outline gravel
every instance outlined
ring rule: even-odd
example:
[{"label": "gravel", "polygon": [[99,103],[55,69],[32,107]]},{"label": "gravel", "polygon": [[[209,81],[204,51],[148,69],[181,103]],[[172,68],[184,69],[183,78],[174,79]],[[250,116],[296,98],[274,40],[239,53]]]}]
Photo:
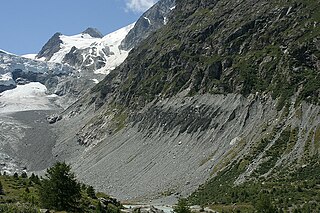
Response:
[{"label": "gravel", "polygon": [[[0,114],[0,119],[1,123],[0,128],[1,130],[0,137],[2,141],[0,145],[0,150],[6,155],[6,159],[10,158],[10,162],[15,162],[17,168],[11,171],[18,171],[25,170],[29,171],[45,169],[50,166],[55,162],[55,158],[52,153],[52,148],[55,146],[56,136],[51,127],[46,120],[46,116],[47,116],[55,112],[53,111],[21,111],[23,112],[18,112],[6,114]],[[8,162],[4,162],[2,163],[8,164]],[[3,162],[5,159],[0,159]],[[2,169],[6,171],[6,168]]]}]

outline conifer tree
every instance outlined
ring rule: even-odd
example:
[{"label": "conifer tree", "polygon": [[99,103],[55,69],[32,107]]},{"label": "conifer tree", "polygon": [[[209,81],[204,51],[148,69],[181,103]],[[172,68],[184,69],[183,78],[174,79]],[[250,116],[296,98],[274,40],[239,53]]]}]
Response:
[{"label": "conifer tree", "polygon": [[41,185],[39,187],[39,195],[41,203],[44,208],[53,209],[60,211],[64,210],[71,211],[75,211],[78,203],[81,197],[81,189],[80,184],[76,181],[74,173],[71,172],[71,167],[65,163],[58,162],[51,168],[47,169],[46,178],[41,181]]}]

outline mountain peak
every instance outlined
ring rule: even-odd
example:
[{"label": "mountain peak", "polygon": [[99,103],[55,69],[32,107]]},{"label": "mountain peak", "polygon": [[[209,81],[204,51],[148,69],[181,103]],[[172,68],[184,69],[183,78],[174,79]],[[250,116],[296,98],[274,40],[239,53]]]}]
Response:
[{"label": "mountain peak", "polygon": [[86,34],[87,34],[95,38],[102,38],[103,36],[103,35],[98,29],[89,27],[90,28],[88,28],[84,31],[81,33]]},{"label": "mountain peak", "polygon": [[46,60],[50,60],[50,59],[53,55],[56,52],[60,49],[60,45],[62,42],[60,38],[61,35],[63,35],[59,32],[56,32],[43,47],[37,55],[36,58],[40,59],[41,58],[46,58]]}]

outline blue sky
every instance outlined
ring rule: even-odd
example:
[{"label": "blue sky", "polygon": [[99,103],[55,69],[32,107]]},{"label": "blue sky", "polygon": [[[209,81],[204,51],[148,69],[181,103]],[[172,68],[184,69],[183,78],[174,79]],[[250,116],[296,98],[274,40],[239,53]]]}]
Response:
[{"label": "blue sky", "polygon": [[1,2],[0,12],[1,16],[0,49],[20,55],[31,53],[37,53],[52,35],[56,32],[61,32],[62,34],[69,35],[77,34],[83,31],[88,27],[94,27],[99,29],[102,34],[106,34],[112,32],[137,20],[139,16],[157,0],[45,0],[6,0]]}]

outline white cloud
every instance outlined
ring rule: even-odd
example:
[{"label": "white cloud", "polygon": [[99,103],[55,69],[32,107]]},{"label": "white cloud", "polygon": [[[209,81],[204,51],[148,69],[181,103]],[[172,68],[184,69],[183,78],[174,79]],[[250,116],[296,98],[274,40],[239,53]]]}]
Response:
[{"label": "white cloud", "polygon": [[129,11],[137,12],[137,13],[141,12],[145,12],[147,10],[155,4],[157,0],[126,0],[126,9]]}]

